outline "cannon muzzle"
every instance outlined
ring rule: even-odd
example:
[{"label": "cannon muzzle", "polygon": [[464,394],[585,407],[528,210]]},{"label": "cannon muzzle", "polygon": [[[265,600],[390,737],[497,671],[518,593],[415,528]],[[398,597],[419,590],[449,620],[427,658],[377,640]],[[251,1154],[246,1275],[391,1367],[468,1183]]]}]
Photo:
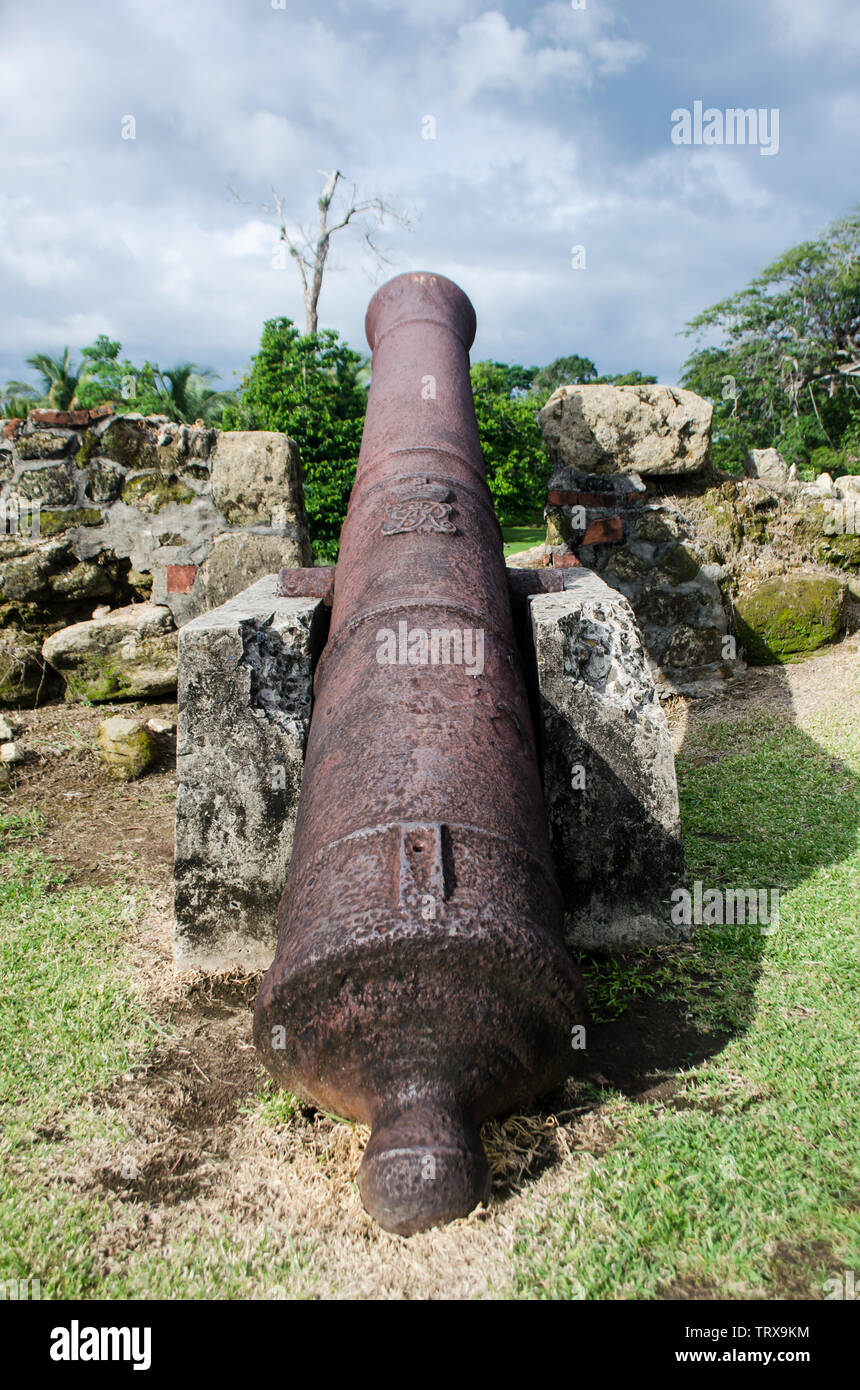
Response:
[{"label": "cannon muzzle", "polygon": [[486,482],[471,391],[468,354],[475,332],[475,310],[459,288],[442,276],[412,272],[393,279],[373,296],[365,322],[374,368],[360,454],[336,567],[329,637],[319,660],[289,880],[280,905],[277,955],[262,983],[255,1012],[255,1040],[266,1067],[291,1092],[373,1130],[357,1178],[364,1206],[384,1228],[406,1235],[466,1214],[489,1193],[489,1172],[478,1130],[481,1121],[527,1102],[565,1078],[569,1071],[572,1029],[584,1016],[584,989],[561,941],[562,906],[548,844],[535,742],[510,608],[501,534]]}]

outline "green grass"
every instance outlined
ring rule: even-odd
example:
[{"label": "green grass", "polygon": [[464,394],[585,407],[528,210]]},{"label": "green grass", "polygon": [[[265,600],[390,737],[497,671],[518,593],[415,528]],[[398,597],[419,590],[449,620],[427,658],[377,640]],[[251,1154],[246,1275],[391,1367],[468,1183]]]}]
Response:
[{"label": "green grass", "polygon": [[0,1005],[0,1047],[4,1059],[0,1082],[0,1280],[39,1278],[43,1297],[85,1295],[93,1289],[92,1243],[107,1215],[102,1201],[85,1198],[48,1175],[51,1145],[59,1135],[77,1144],[98,1135],[114,1140],[121,1139],[95,1111],[81,1104],[88,1094],[108,1085],[148,1050],[148,1027],[121,972],[121,940],[129,922],[121,888],[72,888],[65,885],[62,873],[38,854],[39,818],[34,812],[0,815],[0,969],[4,983]]},{"label": "green grass", "polygon": [[[567,1185],[520,1224],[513,1249],[509,1296],[524,1298],[655,1298],[683,1290],[735,1297],[820,1293],[825,1279],[860,1266],[858,1128],[860,1104],[856,1028],[860,789],[860,716],[821,721],[811,736],[774,717],[703,726],[689,738],[677,762],[690,876],[710,886],[781,887],[780,928],[772,937],[733,927],[697,929],[694,947],[668,948],[588,964],[590,998],[597,1023],[622,1029],[630,1005],[669,1007],[705,1041],[706,1061],[674,1068],[675,1094],[658,1102],[593,1087],[593,1097],[614,1137],[605,1152],[578,1155]],[[195,1197],[165,1246],[141,1233],[142,1206],[72,1180],[88,1146],[103,1140],[120,1161],[127,1135],[98,1098],[148,1054],[163,1030],[146,1017],[129,983],[126,946],[134,909],[122,883],[106,888],[74,888],[39,854],[40,818],[27,811],[0,816],[0,1039],[4,1060],[0,1088],[0,1280],[39,1278],[43,1297],[239,1298],[307,1293],[305,1253],[224,1211],[213,1229],[195,1215]],[[257,1103],[265,1120],[281,1125],[295,1112],[295,1099],[270,1089]],[[104,1258],[103,1231],[114,1224],[110,1264]]]},{"label": "green grass", "polygon": [[289,1123],[301,1108],[301,1100],[291,1093],[278,1087],[268,1078],[261,1093],[247,1101],[242,1108],[243,1113],[255,1115],[265,1126],[276,1127]]},{"label": "green grass", "polygon": [[546,523],[541,521],[532,525],[522,526],[506,526],[502,528],[505,556],[515,554],[542,544],[546,536]]},{"label": "green grass", "polygon": [[[134,922],[122,883],[110,888],[73,888],[38,852],[39,816],[26,811],[0,816],[0,1050],[0,1280],[39,1280],[41,1298],[236,1298],[294,1296],[305,1291],[296,1250],[263,1230],[231,1229],[232,1214],[227,1214],[220,1230],[193,1224],[164,1250],[157,1239],[140,1243],[140,1208],[128,1201],[120,1213],[96,1180],[90,1193],[70,1178],[94,1140],[106,1141],[119,1169],[127,1134],[97,1097],[147,1055],[163,1030],[145,1015],[129,985],[124,940]],[[110,1224],[116,1233],[106,1269],[103,1232]]]},{"label": "green grass", "polygon": [[724,1298],[821,1296],[824,1280],[860,1263],[860,1167],[856,1139],[860,1124],[857,1030],[860,779],[860,722],[856,715],[837,724],[821,722],[814,739],[778,720],[706,725],[689,740],[677,762],[690,876],[707,886],[781,887],[780,926],[773,936],[760,936],[755,928],[697,928],[694,949],[665,949],[594,967],[589,983],[597,1020],[621,1017],[630,1000],[657,992],[677,1007],[680,1021],[729,1039],[701,1064],[675,1073],[679,1092],[667,1104],[603,1092],[603,1112],[614,1128],[614,1143],[601,1155],[583,1156],[567,1190],[522,1224],[514,1249],[511,1296],[537,1299],[654,1298],[682,1289]]}]

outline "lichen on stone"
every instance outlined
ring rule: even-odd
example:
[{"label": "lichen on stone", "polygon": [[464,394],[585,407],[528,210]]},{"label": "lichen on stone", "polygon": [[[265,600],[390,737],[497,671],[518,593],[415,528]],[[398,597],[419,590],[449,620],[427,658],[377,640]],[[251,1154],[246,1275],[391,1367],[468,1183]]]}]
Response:
[{"label": "lichen on stone", "polygon": [[82,442],[75,456],[76,466],[80,469],[86,469],[91,459],[99,452],[100,442],[98,436],[91,431],[87,431],[84,435]]},{"label": "lichen on stone", "polygon": [[40,534],[44,539],[80,526],[97,526],[102,524],[103,518],[101,511],[93,508],[71,508],[66,510],[41,510],[39,514],[39,524]]},{"label": "lichen on stone", "polygon": [[171,503],[187,503],[194,500],[195,494],[188,486],[172,475],[165,477],[154,472],[149,472],[134,476],[126,482],[122,496],[125,503],[151,513],[156,513]]},{"label": "lichen on stone", "polygon": [[121,716],[116,716],[100,722],[97,739],[100,756],[110,775],[120,780],[132,780],[140,776],[153,762],[155,755],[155,742],[147,729],[135,720]]}]

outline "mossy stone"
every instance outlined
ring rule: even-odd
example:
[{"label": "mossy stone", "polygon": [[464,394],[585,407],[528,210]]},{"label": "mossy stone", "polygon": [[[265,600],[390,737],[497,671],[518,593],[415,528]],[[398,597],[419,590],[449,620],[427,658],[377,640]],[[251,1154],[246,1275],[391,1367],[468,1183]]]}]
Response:
[{"label": "mossy stone", "polygon": [[74,469],[70,461],[34,469],[29,469],[21,473],[17,481],[16,488],[19,495],[29,500],[35,500],[56,507],[60,507],[74,504],[76,499],[77,485]]},{"label": "mossy stone", "polygon": [[50,537],[73,528],[83,526],[99,526],[103,520],[102,514],[99,510],[88,508],[73,508],[65,511],[41,510],[39,514],[40,537],[45,538]]},{"label": "mossy stone", "polygon": [[547,527],[545,544],[551,546],[567,546],[574,540],[574,534],[568,517],[562,508],[548,508],[546,512],[546,521]]},{"label": "mossy stone", "polygon": [[142,572],[131,568],[126,577],[128,585],[137,592],[145,594],[152,590],[153,582],[153,577],[152,573]]},{"label": "mossy stone", "polygon": [[697,606],[695,597],[687,592],[679,592],[673,588],[665,588],[654,586],[646,586],[636,599],[634,605],[636,618],[640,625],[647,624],[662,627],[670,627],[689,619],[694,613]]},{"label": "mossy stone", "polygon": [[796,574],[767,580],[751,593],[740,597],[735,604],[738,634],[747,660],[752,665],[770,665],[792,661],[834,640],[840,633],[846,585],[836,577]]},{"label": "mossy stone", "polygon": [[173,477],[165,477],[153,472],[138,474],[127,481],[122,494],[123,500],[126,504],[150,513],[156,513],[172,502],[184,504],[194,500],[195,494],[187,485]]},{"label": "mossy stone", "polygon": [[135,720],[122,716],[115,716],[100,722],[97,739],[100,756],[110,775],[119,780],[132,780],[140,776],[153,762],[155,755],[155,743],[149,731]]},{"label": "mossy stone", "polygon": [[653,572],[653,566],[625,546],[613,549],[605,566],[606,571],[625,581],[630,581],[641,578]]},{"label": "mossy stone", "polygon": [[30,553],[32,549],[31,539],[16,531],[9,533],[0,532],[0,565],[7,560],[20,557]]},{"label": "mossy stone", "polygon": [[764,545],[768,539],[768,519],[771,518],[776,508],[776,499],[766,496],[754,502],[747,498],[739,499],[737,506],[737,518],[745,539],[753,545]]},{"label": "mossy stone", "polygon": [[66,683],[65,700],[69,703],[86,703],[95,704],[122,699],[132,695],[132,688],[126,675],[106,658],[95,656],[80,664],[76,670],[62,672]]},{"label": "mossy stone", "polygon": [[681,624],[675,629],[662,660],[665,666],[679,670],[709,665],[720,662],[723,658],[723,634],[714,627],[697,628],[687,624]]},{"label": "mossy stone", "polygon": [[16,446],[19,458],[23,460],[51,459],[61,457],[66,454],[77,441],[77,435],[68,431],[46,431],[40,430],[30,435],[20,435],[16,442]]},{"label": "mossy stone", "polygon": [[155,443],[140,420],[133,417],[121,416],[113,420],[101,437],[99,444],[99,453],[111,460],[126,467],[138,469],[155,466],[157,459],[157,451]]},{"label": "mossy stone", "polygon": [[739,549],[744,541],[744,527],[735,505],[738,490],[734,484],[727,484],[718,489],[710,489],[704,494],[702,501],[717,531],[719,541],[728,549]]},{"label": "mossy stone", "polygon": [[855,572],[860,572],[860,534],[845,533],[841,534],[824,536],[819,543],[817,550],[817,557],[820,563]]},{"label": "mossy stone", "polygon": [[68,548],[65,542],[54,542],[48,546],[29,547],[9,560],[0,561],[0,601],[43,602],[49,600],[52,592],[52,580],[67,561]]},{"label": "mossy stone", "polygon": [[638,515],[635,525],[637,535],[644,540],[656,543],[664,542],[673,539],[676,533],[665,517],[655,510],[647,509]]},{"label": "mossy stone", "polygon": [[679,543],[671,548],[660,560],[659,567],[662,572],[672,583],[679,584],[690,581],[699,573],[700,563],[697,557],[685,546]]},{"label": "mossy stone", "polygon": [[87,431],[83,438],[81,445],[75,456],[75,462],[78,468],[83,469],[87,467],[90,461],[99,452],[99,441],[98,436],[91,431]]},{"label": "mossy stone", "polygon": [[69,569],[61,572],[51,578],[51,588],[54,593],[68,600],[80,600],[108,596],[113,592],[114,585],[108,573],[95,562],[81,561]]},{"label": "mossy stone", "polygon": [[100,457],[93,460],[89,465],[86,495],[97,502],[109,503],[115,500],[121,493],[125,477],[124,471],[119,465]]}]

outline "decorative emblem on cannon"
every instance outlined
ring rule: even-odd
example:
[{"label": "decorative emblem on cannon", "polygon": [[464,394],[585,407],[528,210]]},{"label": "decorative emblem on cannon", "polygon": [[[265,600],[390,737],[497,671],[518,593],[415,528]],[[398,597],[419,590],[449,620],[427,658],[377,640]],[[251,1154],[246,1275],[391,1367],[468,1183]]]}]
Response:
[{"label": "decorative emblem on cannon", "polygon": [[457,528],[451,520],[453,493],[445,486],[426,479],[416,478],[392,488],[386,510],[386,518],[382,526],[382,535],[392,535],[413,531],[433,531],[445,534],[456,534]]}]

